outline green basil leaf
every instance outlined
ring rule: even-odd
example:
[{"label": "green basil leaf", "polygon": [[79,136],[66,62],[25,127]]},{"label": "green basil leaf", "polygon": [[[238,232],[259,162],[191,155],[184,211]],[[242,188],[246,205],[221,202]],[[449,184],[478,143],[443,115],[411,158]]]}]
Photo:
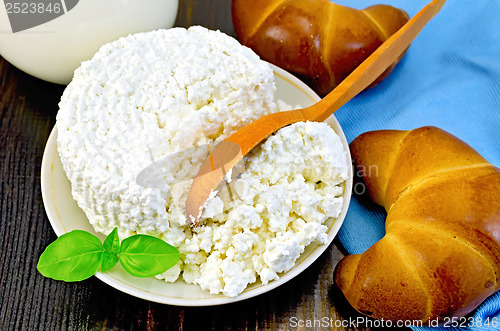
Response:
[{"label": "green basil leaf", "polygon": [[169,269],[177,263],[181,255],[178,250],[164,241],[158,238],[146,235],[134,235],[123,240],[120,247],[120,253],[119,257],[120,263],[125,270],[132,275],[138,277],[151,277],[162,273]]},{"label": "green basil leaf", "polygon": [[107,251],[104,251],[101,265],[101,271],[104,272],[105,272],[114,266],[115,266],[119,259],[119,257],[118,256]]},{"label": "green basil leaf", "polygon": [[103,247],[101,241],[95,236],[87,232],[80,230],[74,230],[61,236],[47,247],[40,257],[37,267],[38,271],[46,277],[69,282],[80,281],[88,278],[95,274],[95,273],[101,265],[103,253]]},{"label": "green basil leaf", "polygon": [[114,266],[118,261],[118,257],[120,245],[119,240],[118,233],[118,229],[116,226],[109,235],[105,239],[103,245],[104,250],[102,262],[101,267],[101,271],[104,272],[108,270]]},{"label": "green basil leaf", "polygon": [[104,250],[116,255],[119,254],[119,248],[120,246],[118,234],[118,229],[116,226],[112,231],[105,239],[103,245]]}]

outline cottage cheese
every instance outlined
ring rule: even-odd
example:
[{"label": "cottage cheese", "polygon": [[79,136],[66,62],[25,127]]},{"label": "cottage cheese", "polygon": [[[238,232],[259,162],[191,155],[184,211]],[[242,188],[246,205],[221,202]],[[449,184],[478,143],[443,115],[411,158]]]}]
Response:
[{"label": "cottage cheese", "polygon": [[246,124],[266,114],[290,108],[282,102],[274,103],[275,89],[272,70],[251,51],[229,36],[200,27],[178,28],[132,35],[103,46],[90,61],[83,62],[62,96],[57,117],[58,149],[64,169],[71,183],[73,196],[96,230],[106,234],[117,226],[121,238],[137,233],[155,234],[180,250],[181,262],[157,278],[174,281],[180,277],[213,293],[235,297],[258,278],[264,283],[280,278],[279,274],[290,269],[306,246],[313,242],[324,243],[326,239],[325,219],[338,216],[341,209],[343,183],[347,176],[346,157],[339,138],[329,126],[323,123],[299,123],[282,129],[268,139],[243,160],[243,172],[219,187],[218,194],[210,199],[202,215],[201,226],[195,229],[189,227],[184,211],[184,203],[191,183],[208,151],[207,144],[215,144]]},{"label": "cottage cheese", "polygon": [[201,251],[203,256],[184,260],[184,279],[194,282],[213,293],[221,292],[228,296],[236,296],[259,276],[263,284],[279,278],[279,274],[290,270],[306,247],[313,242],[324,244],[327,240],[325,221],[330,217],[338,217],[343,203],[343,184],[347,177],[346,156],[339,138],[326,123],[299,123],[283,128],[260,145],[244,158],[245,171],[228,185],[229,189],[215,198],[223,201],[221,209],[210,219],[204,221],[204,226],[193,230],[189,239],[189,245],[180,247],[181,254],[193,257]]}]

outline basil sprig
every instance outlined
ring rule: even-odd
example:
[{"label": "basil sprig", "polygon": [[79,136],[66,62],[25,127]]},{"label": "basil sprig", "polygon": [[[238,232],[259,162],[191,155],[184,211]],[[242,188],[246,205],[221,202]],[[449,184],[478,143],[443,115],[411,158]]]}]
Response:
[{"label": "basil sprig", "polygon": [[129,274],[138,277],[151,277],[162,273],[174,266],[180,258],[179,250],[160,239],[152,236],[139,234],[126,238],[120,243],[116,227],[106,238],[103,243],[95,236],[88,232],[80,230],[74,230],[61,236],[47,247],[40,257],[37,268],[43,276],[68,282],[72,282],[84,280],[95,274],[99,269],[104,272],[116,265],[118,261]]}]

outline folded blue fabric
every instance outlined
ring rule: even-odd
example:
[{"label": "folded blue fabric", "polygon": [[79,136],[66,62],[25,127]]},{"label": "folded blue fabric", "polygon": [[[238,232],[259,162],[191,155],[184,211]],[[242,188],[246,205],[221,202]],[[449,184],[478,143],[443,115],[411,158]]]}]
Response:
[{"label": "folded blue fabric", "polygon": [[[500,1],[482,0],[455,0],[446,2],[439,14],[428,24],[413,43],[408,52],[392,73],[379,85],[360,94],[341,109],[336,114],[349,142],[363,132],[381,129],[399,129],[406,130],[429,125],[440,127],[465,141],[496,166],[500,166],[500,23],[498,17],[500,10]],[[349,253],[362,253],[385,235],[384,223],[386,214],[382,208],[360,201],[354,196],[351,201],[350,209],[338,235],[340,241]],[[427,328],[413,328],[418,330],[500,330],[500,292],[496,292],[472,313],[466,327],[459,328],[449,327]],[[389,4],[406,10],[412,17],[431,0],[334,0],[335,3],[360,8],[379,3]]]}]

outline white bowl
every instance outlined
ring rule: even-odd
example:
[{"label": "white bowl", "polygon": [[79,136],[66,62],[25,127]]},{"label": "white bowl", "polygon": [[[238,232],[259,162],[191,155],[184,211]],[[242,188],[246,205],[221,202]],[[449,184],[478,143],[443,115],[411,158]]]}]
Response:
[{"label": "white bowl", "polygon": [[[346,214],[351,197],[352,181],[352,174],[351,159],[346,139],[337,119],[333,115],[325,121],[331,125],[340,138],[347,153],[348,171],[348,179],[344,185],[344,201],[341,214],[336,219],[332,218],[326,221],[327,229],[328,243],[322,245],[312,244],[307,247],[292,269],[281,275],[279,279],[264,285],[258,281],[248,287],[236,298],[231,298],[220,295],[213,295],[196,285],[188,284],[182,280],[178,280],[174,283],[169,283],[153,278],[138,278],[131,276],[124,271],[119,264],[106,273],[97,272],[96,276],[104,282],[121,291],[146,300],[167,304],[183,306],[204,306],[224,304],[247,299],[269,291],[292,279],[314,262],[329,246],[338,232]],[[57,131],[55,126],[47,143],[42,162],[41,175],[42,192],[45,208],[53,229],[58,236],[75,229],[81,229],[96,234],[85,215],[72,198],[70,184],[64,172],[56,148],[56,141]],[[272,66],[274,72],[277,88],[276,98],[283,100],[291,105],[300,105],[304,107],[313,104],[320,99],[310,88],[293,76],[282,69]],[[104,240],[103,235],[98,236]]]},{"label": "white bowl", "polygon": [[[173,26],[177,13],[179,0],[129,0],[125,1],[113,0],[64,0],[55,7],[53,1],[49,2],[45,1],[45,6],[37,7],[38,13],[30,13],[34,7],[22,5],[29,2],[21,1],[14,7],[0,6],[0,54],[10,63],[29,74],[44,80],[61,84],[68,84],[73,76],[74,71],[82,61],[90,59],[101,45],[132,33],[149,31],[161,28],[169,28]],[[13,32],[16,25],[36,24],[40,20],[50,19],[42,15],[51,13],[57,17],[39,25],[17,32]],[[15,12],[19,12],[16,17],[12,17]],[[48,8],[48,2],[53,4]]]}]

